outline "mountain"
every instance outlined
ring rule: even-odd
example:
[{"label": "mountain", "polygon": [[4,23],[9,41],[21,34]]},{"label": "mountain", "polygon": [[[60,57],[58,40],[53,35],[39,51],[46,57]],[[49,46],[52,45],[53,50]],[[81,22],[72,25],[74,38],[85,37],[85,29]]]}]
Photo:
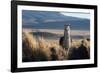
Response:
[{"label": "mountain", "polygon": [[22,24],[23,28],[30,28],[45,29],[64,29],[64,25],[66,24],[70,24],[71,25],[71,29],[88,30],[90,29],[90,20],[88,19],[79,18],[70,16],[66,16],[60,13],[61,12],[57,12],[43,11],[37,11],[23,10],[22,13]]}]

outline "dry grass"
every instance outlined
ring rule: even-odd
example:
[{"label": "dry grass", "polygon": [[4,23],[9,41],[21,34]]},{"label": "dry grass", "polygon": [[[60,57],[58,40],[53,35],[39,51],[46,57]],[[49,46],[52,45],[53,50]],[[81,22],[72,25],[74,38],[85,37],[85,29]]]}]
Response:
[{"label": "dry grass", "polygon": [[[23,43],[23,62],[36,61],[46,61],[57,60],[61,60],[72,59],[74,58],[70,58],[73,52],[74,51],[70,51],[71,55],[67,55],[67,51],[65,50],[60,46],[58,41],[53,41],[52,39],[52,41],[44,39],[43,37],[37,37],[37,38],[33,36],[33,35],[28,32],[23,32],[23,41],[22,39]],[[90,45],[89,40],[88,42],[85,38],[82,42],[82,40],[72,40],[72,45],[71,49],[74,48],[75,49],[79,49],[81,45],[85,46],[87,51],[88,51],[88,56],[90,54],[89,50],[90,52]]]}]

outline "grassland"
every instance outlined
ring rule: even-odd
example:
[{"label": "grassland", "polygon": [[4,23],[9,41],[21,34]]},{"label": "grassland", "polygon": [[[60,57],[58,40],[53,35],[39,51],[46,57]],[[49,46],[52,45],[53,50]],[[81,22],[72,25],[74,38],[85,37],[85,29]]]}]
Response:
[{"label": "grassland", "polygon": [[[59,45],[59,39],[54,39],[56,40],[52,39],[45,38],[42,36],[37,36],[32,33],[36,32],[36,30],[28,29],[23,29],[22,43],[23,45],[22,44],[23,48],[23,62],[38,61],[49,61],[64,60],[68,60],[83,59],[89,59],[90,57],[90,40],[86,38],[78,39],[72,39],[71,44],[71,49],[70,47],[69,51],[63,48]],[[42,32],[46,31],[47,32],[51,32],[55,34],[63,34],[63,30],[61,33],[61,31],[47,30],[41,30]],[[76,31],[77,32],[70,35],[76,35],[74,34],[82,35],[82,33],[79,32],[79,33]],[[86,31],[81,31],[85,33],[84,34],[89,35],[89,32],[86,33]],[[39,29],[38,31],[40,31]],[[73,32],[75,32],[74,30]]]}]

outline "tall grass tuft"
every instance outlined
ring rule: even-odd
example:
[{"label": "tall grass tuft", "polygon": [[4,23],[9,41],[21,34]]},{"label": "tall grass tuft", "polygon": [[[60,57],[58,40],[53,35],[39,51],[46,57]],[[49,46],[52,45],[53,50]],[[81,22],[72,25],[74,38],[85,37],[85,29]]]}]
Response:
[{"label": "tall grass tuft", "polygon": [[23,61],[42,61],[49,60],[50,59],[49,55],[50,57],[49,53],[49,49],[45,47],[47,46],[43,45],[46,43],[41,39],[37,40],[36,39],[33,35],[29,33],[23,32],[23,43],[22,41],[23,45]]}]

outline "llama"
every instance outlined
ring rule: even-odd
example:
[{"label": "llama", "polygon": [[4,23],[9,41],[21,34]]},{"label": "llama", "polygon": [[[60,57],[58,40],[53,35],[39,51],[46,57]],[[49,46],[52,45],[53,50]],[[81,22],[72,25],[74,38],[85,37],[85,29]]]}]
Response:
[{"label": "llama", "polygon": [[60,47],[61,45],[62,47],[66,52],[67,55],[66,56],[68,55],[71,45],[71,41],[70,32],[70,24],[66,25],[65,24],[64,32],[64,36],[60,38],[59,43]]},{"label": "llama", "polygon": [[65,49],[69,49],[71,46],[70,38],[71,40],[70,36],[71,38],[70,33],[70,24],[66,25],[65,26],[64,31],[64,35],[63,46]]},{"label": "llama", "polygon": [[63,47],[62,48],[66,51],[66,57],[67,55],[66,59],[71,59],[69,60],[74,59],[89,59],[90,55],[90,47],[89,49],[90,46],[86,44],[89,43],[90,39],[83,40],[81,41],[81,45],[77,48],[74,47],[74,48],[71,47],[71,43],[72,41],[70,37],[70,25],[65,25],[64,34],[65,35],[61,37],[59,41],[59,45]]}]

